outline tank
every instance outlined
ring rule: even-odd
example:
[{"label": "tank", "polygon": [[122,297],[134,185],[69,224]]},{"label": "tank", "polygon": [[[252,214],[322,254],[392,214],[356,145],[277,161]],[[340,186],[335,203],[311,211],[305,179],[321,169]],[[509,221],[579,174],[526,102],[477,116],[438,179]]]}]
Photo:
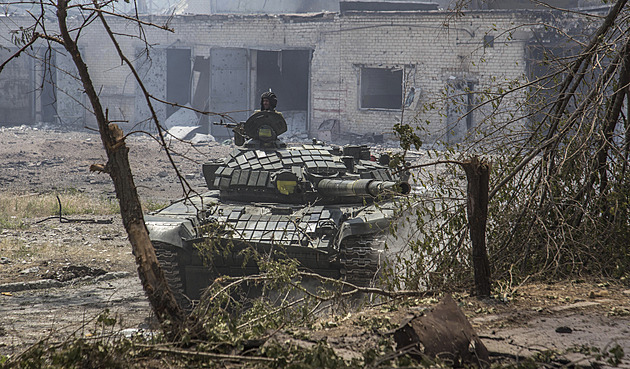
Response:
[{"label": "tank", "polygon": [[[199,299],[201,291],[220,275],[239,276],[259,273],[257,265],[244,251],[252,249],[275,258],[295,258],[301,269],[328,277],[340,278],[359,286],[367,286],[373,281],[382,260],[382,252],[374,240],[389,228],[398,211],[395,198],[410,193],[407,175],[398,175],[388,167],[388,156],[373,157],[367,146],[333,146],[318,142],[288,146],[277,137],[288,130],[282,114],[272,111],[258,111],[245,122],[234,126],[235,142],[242,143],[225,159],[209,161],[202,166],[208,191],[199,195],[182,199],[145,217],[147,227],[157,255],[173,291],[182,300]],[[207,244],[216,245],[208,252]]]}]

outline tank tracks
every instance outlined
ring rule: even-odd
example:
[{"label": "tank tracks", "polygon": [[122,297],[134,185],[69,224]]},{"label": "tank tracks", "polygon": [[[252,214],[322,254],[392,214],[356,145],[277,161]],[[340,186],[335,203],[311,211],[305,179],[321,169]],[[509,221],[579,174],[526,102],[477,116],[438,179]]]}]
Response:
[{"label": "tank tracks", "polygon": [[156,255],[171,291],[180,307],[185,310],[189,310],[193,307],[191,301],[185,294],[185,288],[183,264],[181,259],[182,257],[179,250],[167,243],[152,241]]},{"label": "tank tracks", "polygon": [[342,267],[341,274],[342,278],[346,281],[360,287],[370,287],[376,279],[382,260],[382,253],[378,250],[373,248],[372,245],[374,238],[370,236],[350,236],[342,241],[339,260]]},{"label": "tank tracks", "polygon": [[[372,286],[380,269],[382,258],[382,253],[372,247],[373,237],[363,236],[350,236],[343,240],[338,257],[339,263],[337,267],[341,266],[340,276],[343,280],[360,287],[367,287]],[[192,310],[192,302],[186,294],[186,284],[185,265],[187,265],[185,251],[166,243],[154,241],[153,244],[157,257],[174,297],[183,309]]]}]

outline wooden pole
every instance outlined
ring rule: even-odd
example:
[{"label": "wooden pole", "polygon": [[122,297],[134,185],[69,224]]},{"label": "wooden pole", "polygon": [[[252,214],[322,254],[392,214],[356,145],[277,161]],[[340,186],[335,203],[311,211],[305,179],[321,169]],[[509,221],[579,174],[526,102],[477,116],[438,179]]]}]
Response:
[{"label": "wooden pole", "polygon": [[489,176],[491,165],[477,157],[472,157],[461,164],[467,176],[467,214],[470,234],[472,245],[472,253],[473,261],[475,290],[478,297],[489,297],[491,292],[490,269],[486,246],[486,227],[488,211]]}]

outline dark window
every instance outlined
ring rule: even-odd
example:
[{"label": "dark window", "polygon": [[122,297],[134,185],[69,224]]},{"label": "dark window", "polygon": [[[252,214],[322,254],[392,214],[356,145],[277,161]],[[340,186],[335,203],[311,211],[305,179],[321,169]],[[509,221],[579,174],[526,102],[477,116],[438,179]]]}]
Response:
[{"label": "dark window", "polygon": [[[184,105],[190,102],[191,78],[191,49],[167,49],[167,80],[166,97],[167,101],[179,104]],[[167,107],[167,116],[169,116],[180,108],[169,105]]]},{"label": "dark window", "polygon": [[277,109],[281,111],[298,110],[308,110],[308,97],[310,58],[310,50],[284,50],[280,51],[258,51],[257,56],[257,97],[270,89],[278,96],[278,105]]},{"label": "dark window", "polygon": [[381,68],[362,68],[360,79],[360,108],[390,109],[401,109],[402,103],[402,90],[403,74],[402,70],[397,70]]},{"label": "dark window", "polygon": [[487,48],[493,48],[494,46],[494,38],[496,38],[492,35],[485,35],[484,38],[484,47]]},{"label": "dark window", "polygon": [[[34,84],[32,80],[32,63],[33,59],[27,56],[21,56],[8,63],[3,71],[0,75],[0,119],[1,123],[11,125],[30,124],[33,120],[33,97],[32,90]],[[0,64],[9,59],[16,50],[2,47],[0,47]]]}]

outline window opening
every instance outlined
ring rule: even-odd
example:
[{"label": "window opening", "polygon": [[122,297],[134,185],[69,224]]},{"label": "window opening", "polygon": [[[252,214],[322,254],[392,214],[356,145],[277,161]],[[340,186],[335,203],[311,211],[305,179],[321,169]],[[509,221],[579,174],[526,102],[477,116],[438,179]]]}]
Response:
[{"label": "window opening", "polygon": [[484,48],[493,48],[494,46],[494,41],[495,37],[492,35],[485,35],[484,38]]},{"label": "window opening", "polygon": [[277,109],[280,111],[290,111],[294,110],[305,111],[308,109],[308,97],[310,54],[310,50],[284,50],[280,51],[257,51],[257,71],[256,96],[258,97],[263,93],[270,89],[278,96],[278,105]]},{"label": "window opening", "polygon": [[[179,104],[184,105],[190,102],[191,88],[191,49],[167,49],[167,80],[166,97],[167,101]],[[180,108],[168,104],[166,114],[169,116]]]},{"label": "window opening", "polygon": [[403,73],[402,69],[373,68],[365,68],[361,68],[360,83],[360,108],[367,109],[401,109],[402,103],[402,93]]}]

